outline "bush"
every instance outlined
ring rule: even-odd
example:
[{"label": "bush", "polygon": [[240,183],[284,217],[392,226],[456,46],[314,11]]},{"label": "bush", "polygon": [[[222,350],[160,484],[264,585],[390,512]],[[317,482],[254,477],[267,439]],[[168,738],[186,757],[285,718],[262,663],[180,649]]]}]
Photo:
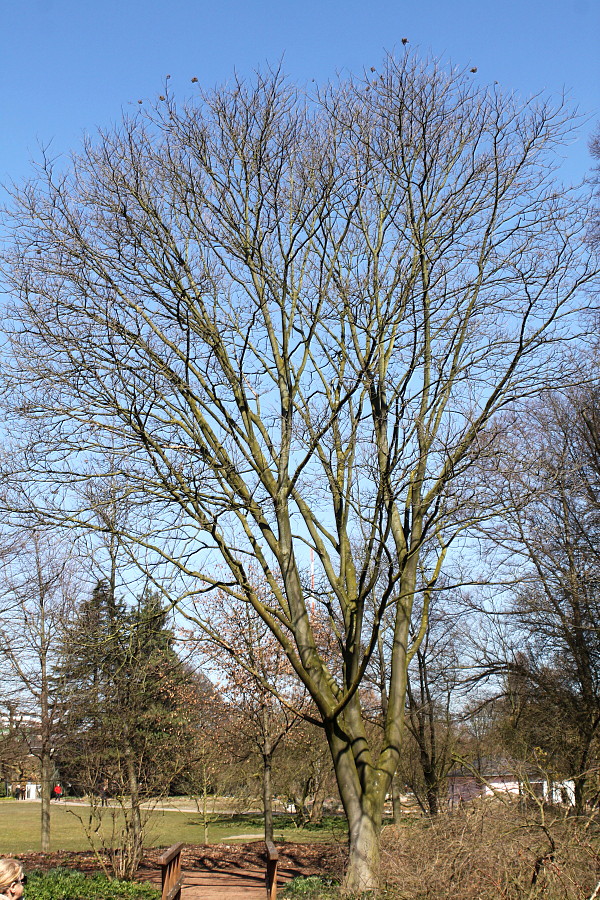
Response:
[{"label": "bush", "polygon": [[583,820],[567,816],[564,810],[549,810],[535,804],[529,808],[496,800],[439,816],[435,821],[421,820],[398,827],[390,826],[384,830],[382,838],[382,875],[386,888],[385,897],[391,900],[542,900],[588,900],[599,880],[600,844],[600,823],[593,818]]},{"label": "bush", "polygon": [[110,879],[102,874],[87,876],[81,872],[63,868],[57,868],[48,872],[34,871],[29,874],[25,900],[158,900],[160,892],[152,885]]}]

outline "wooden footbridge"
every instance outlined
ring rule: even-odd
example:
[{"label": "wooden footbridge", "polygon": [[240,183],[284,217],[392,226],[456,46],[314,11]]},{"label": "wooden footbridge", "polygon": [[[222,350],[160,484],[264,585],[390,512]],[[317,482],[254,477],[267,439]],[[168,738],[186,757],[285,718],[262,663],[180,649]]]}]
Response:
[{"label": "wooden footbridge", "polygon": [[182,867],[182,856],[183,844],[176,844],[159,857],[158,862],[161,868],[162,900],[233,900],[238,897],[247,900],[276,900],[278,878],[282,882],[290,878],[292,874],[284,870],[279,872],[279,857],[277,848],[268,840],[265,844],[264,867],[241,867],[231,863],[218,869],[190,869],[184,873]]}]

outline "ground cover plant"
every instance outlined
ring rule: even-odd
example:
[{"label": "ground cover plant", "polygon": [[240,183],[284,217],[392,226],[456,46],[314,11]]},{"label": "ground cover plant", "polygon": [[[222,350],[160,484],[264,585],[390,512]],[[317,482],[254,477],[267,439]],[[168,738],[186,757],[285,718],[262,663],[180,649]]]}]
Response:
[{"label": "ground cover plant", "polygon": [[284,886],[281,892],[281,897],[300,900],[335,900],[339,894],[339,882],[331,877],[325,877],[314,875],[307,876],[299,876],[293,879]]},{"label": "ground cover plant", "polygon": [[81,872],[60,867],[46,872],[35,870],[28,875],[27,894],[28,900],[158,900],[160,893],[153,885],[107,878],[104,874],[87,875]]}]

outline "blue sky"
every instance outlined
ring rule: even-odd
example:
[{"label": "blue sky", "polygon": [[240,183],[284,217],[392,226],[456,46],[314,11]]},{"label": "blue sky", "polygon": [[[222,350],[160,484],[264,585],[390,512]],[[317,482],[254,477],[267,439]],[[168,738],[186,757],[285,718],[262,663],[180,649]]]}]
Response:
[{"label": "blue sky", "polygon": [[557,94],[565,88],[589,120],[582,128],[580,138],[568,151],[564,169],[565,178],[579,178],[590,166],[586,141],[600,119],[600,0],[370,0],[220,0],[102,0],[0,0],[0,181],[19,180],[30,170],[30,160],[38,155],[38,145],[50,142],[54,154],[76,147],[83,132],[119,119],[121,110],[160,93],[165,75],[171,74],[171,86],[179,98],[193,94],[192,76],[207,86],[226,80],[234,70],[247,75],[257,66],[284,60],[284,68],[295,81],[326,80],[340,72],[378,64],[385,49],[401,48],[401,37],[407,37],[412,47],[479,70],[475,77],[486,83],[496,81],[526,96],[542,90]]}]

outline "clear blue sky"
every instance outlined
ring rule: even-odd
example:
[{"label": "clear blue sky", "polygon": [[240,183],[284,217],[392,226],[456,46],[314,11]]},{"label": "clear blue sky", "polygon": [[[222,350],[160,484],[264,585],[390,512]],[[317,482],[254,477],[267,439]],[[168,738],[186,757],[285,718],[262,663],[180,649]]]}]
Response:
[{"label": "clear blue sky", "polygon": [[29,161],[38,154],[37,145],[51,142],[55,154],[77,146],[82,132],[118,119],[122,108],[159,93],[166,74],[171,74],[171,86],[180,98],[192,94],[192,76],[207,86],[226,80],[235,69],[245,75],[264,63],[284,60],[284,70],[297,81],[326,80],[339,72],[378,64],[385,49],[401,48],[401,37],[408,37],[411,46],[453,61],[458,66],[478,66],[477,78],[484,82],[497,82],[526,96],[541,90],[559,94],[565,88],[590,121],[582,128],[580,140],[569,149],[564,176],[578,178],[590,167],[586,141],[600,119],[600,0],[344,0],[160,0],[0,0],[0,182],[21,178],[29,171]]}]

